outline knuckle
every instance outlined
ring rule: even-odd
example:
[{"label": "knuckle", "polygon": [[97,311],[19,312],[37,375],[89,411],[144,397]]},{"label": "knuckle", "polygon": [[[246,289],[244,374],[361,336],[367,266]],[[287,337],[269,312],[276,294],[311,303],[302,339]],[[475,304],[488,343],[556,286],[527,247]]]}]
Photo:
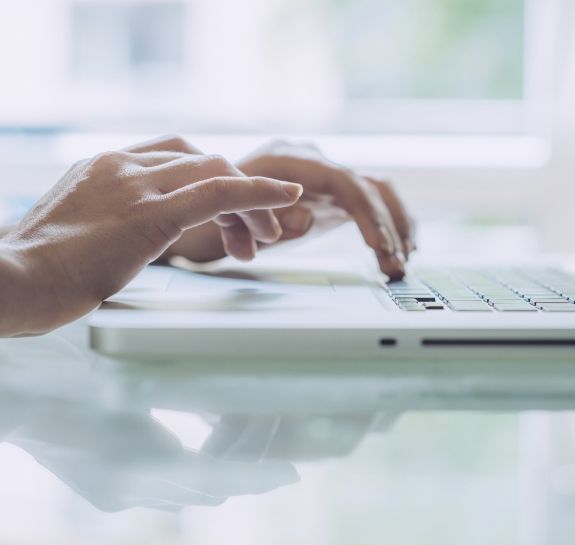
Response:
[{"label": "knuckle", "polygon": [[223,201],[225,197],[226,191],[226,182],[220,178],[212,178],[202,183],[198,188],[200,193],[204,199],[212,200],[219,203]]},{"label": "knuckle", "polygon": [[191,155],[187,154],[188,155],[182,155],[171,165],[161,165],[160,168],[161,170],[168,168],[168,169],[172,166],[176,164],[189,169],[196,169],[201,167],[203,163],[203,158],[195,155]]},{"label": "knuckle", "polygon": [[267,191],[274,191],[280,189],[280,183],[272,179],[264,177],[259,176],[246,180],[249,185],[249,189],[260,192]]},{"label": "knuckle", "polygon": [[118,168],[124,157],[124,154],[114,151],[107,151],[98,154],[92,158],[90,163],[92,168],[98,171],[100,170],[105,171],[114,170]]},{"label": "knuckle", "polygon": [[233,172],[234,168],[232,164],[226,159],[222,155],[216,154],[206,155],[205,158],[206,162],[215,170],[223,174],[227,174]]},{"label": "knuckle", "polygon": [[270,179],[262,177],[252,177],[242,181],[245,188],[246,194],[251,195],[261,195],[269,192],[273,190],[275,184]]},{"label": "knuckle", "polygon": [[367,185],[364,179],[357,175],[355,171],[349,167],[342,165],[333,165],[339,171],[344,183],[350,184],[355,186],[363,188]]},{"label": "knuckle", "polygon": [[189,143],[182,137],[178,135],[174,134],[170,134],[162,137],[161,142],[163,143],[173,151],[185,153],[189,151],[190,147]]},{"label": "knuckle", "polygon": [[198,196],[203,200],[208,207],[216,210],[220,213],[230,213],[235,212],[241,208],[241,199],[243,192],[243,185],[241,192],[238,185],[225,177],[215,177],[200,183]]},{"label": "knuckle", "polygon": [[339,193],[339,197],[349,203],[351,206],[367,208],[370,211],[373,207],[373,202],[377,202],[370,193],[368,185],[363,180],[356,176],[354,172],[346,167],[340,167],[338,170],[339,175],[337,178],[337,182],[334,186],[334,190]]}]

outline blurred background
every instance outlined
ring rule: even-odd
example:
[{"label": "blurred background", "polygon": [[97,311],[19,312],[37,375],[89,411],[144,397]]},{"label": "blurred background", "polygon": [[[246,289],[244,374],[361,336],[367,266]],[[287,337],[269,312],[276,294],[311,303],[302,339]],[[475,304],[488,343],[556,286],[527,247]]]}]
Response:
[{"label": "blurred background", "polygon": [[[79,158],[161,134],[179,132],[206,151],[237,158],[271,137],[314,139],[333,160],[389,175],[420,222],[421,248],[438,248],[449,254],[463,251],[532,254],[538,250],[573,251],[575,146],[575,1],[565,0],[0,0],[0,221],[14,221]],[[533,420],[546,430],[553,425],[543,416],[434,414],[408,414],[388,435],[368,437],[350,458],[331,463],[297,465],[303,484],[281,489],[268,496],[233,499],[221,508],[196,508],[179,517],[140,510],[106,516],[76,497],[66,485],[13,445],[0,445],[0,521],[0,544],[93,543],[188,543],[202,535],[205,543],[227,543],[233,531],[236,543],[270,543],[281,532],[281,543],[351,543],[366,531],[364,543],[380,543],[382,534],[400,543],[566,543],[573,532],[558,531],[547,541],[534,539],[529,524],[537,526],[543,494],[550,491],[564,516],[560,525],[571,525],[575,480],[572,462],[548,470],[553,486],[539,485],[535,471],[550,460]]]},{"label": "blurred background", "polygon": [[575,110],[571,98],[575,90],[575,44],[571,30],[575,19],[573,2],[564,0],[243,0],[0,0],[0,179],[4,221],[13,220],[78,158],[163,133],[182,133],[207,152],[219,152],[234,160],[271,136],[313,139],[336,161],[382,171],[394,181],[416,215],[424,222],[448,221],[460,229],[501,225],[521,227],[521,251],[572,249],[570,204]]},{"label": "blurred background", "polygon": [[517,132],[526,128],[530,120],[524,107],[531,93],[526,38],[535,38],[539,9],[522,0],[408,0],[402,3],[376,0],[219,0],[26,0],[7,4],[1,27],[3,80],[0,120],[4,125],[102,130],[162,130],[168,127],[184,131],[259,132],[327,132],[350,133],[427,132],[488,133]]}]

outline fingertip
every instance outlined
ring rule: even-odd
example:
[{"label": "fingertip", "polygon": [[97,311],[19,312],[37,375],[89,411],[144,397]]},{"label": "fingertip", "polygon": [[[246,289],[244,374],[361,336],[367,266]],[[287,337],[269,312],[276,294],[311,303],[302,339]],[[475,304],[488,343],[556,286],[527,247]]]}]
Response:
[{"label": "fingertip", "polygon": [[229,232],[225,232],[223,238],[224,246],[224,250],[227,255],[240,261],[247,262],[251,261],[255,258],[257,251],[257,246],[252,237],[245,233],[236,233],[235,235]]},{"label": "fingertip", "polygon": [[256,257],[257,251],[257,244],[252,238],[248,244],[238,245],[233,255],[237,259],[241,261],[247,262],[251,261]]},{"label": "fingertip", "polygon": [[389,276],[390,280],[394,281],[396,280],[400,280],[404,277],[406,272],[405,267],[405,260],[402,261],[396,254],[388,255],[377,254],[378,261],[380,268],[382,272]]},{"label": "fingertip", "polygon": [[265,244],[272,244],[276,242],[282,237],[283,233],[283,231],[278,235],[279,234],[267,235],[259,235],[255,237],[258,243],[259,242]]},{"label": "fingertip", "polygon": [[243,247],[237,247],[235,248],[231,247],[227,249],[226,253],[230,256],[240,261],[245,262],[249,262],[253,260],[256,255],[256,251],[255,247],[249,246],[245,246]]},{"label": "fingertip", "polygon": [[272,210],[258,210],[245,214],[241,214],[241,216],[248,228],[253,238],[258,242],[267,244],[271,244],[278,241],[283,236],[283,228]]},{"label": "fingertip", "polygon": [[295,236],[301,236],[308,232],[313,222],[313,214],[311,210],[305,207],[300,206],[296,206],[288,209],[281,215],[281,225],[286,234],[293,238]]},{"label": "fingertip", "polygon": [[284,191],[292,202],[297,202],[303,194],[303,186],[300,184],[289,182],[282,182],[282,187]]},{"label": "fingertip", "polygon": [[249,254],[251,255],[246,254],[243,254],[239,255],[231,255],[231,257],[233,257],[239,261],[242,262],[251,262],[255,258],[255,254]]}]

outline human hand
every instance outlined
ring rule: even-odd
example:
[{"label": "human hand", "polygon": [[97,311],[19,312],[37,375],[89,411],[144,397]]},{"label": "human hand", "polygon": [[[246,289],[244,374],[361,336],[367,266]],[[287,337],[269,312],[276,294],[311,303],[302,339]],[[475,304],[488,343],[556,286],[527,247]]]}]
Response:
[{"label": "human hand", "polygon": [[304,187],[304,194],[301,200],[293,206],[275,212],[283,231],[282,240],[300,237],[314,227],[318,229],[328,229],[350,218],[355,221],[367,245],[373,249],[382,271],[394,279],[403,276],[405,263],[415,247],[413,223],[391,185],[383,180],[360,175],[352,170],[332,162],[313,144],[294,144],[278,141],[263,146],[238,163],[238,167],[247,175],[277,176],[284,180],[296,181]]},{"label": "human hand", "polygon": [[219,459],[202,450],[185,449],[180,440],[151,415],[143,411],[124,411],[96,405],[88,406],[40,401],[27,413],[26,418],[6,440],[32,455],[37,461],[98,509],[105,512],[117,512],[136,507],[143,507],[176,512],[188,506],[218,506],[230,497],[260,494],[297,482],[299,477],[295,468],[288,460]]},{"label": "human hand", "polygon": [[[217,251],[241,260],[251,260],[255,255],[258,243],[272,243],[278,240],[282,234],[282,230],[272,210],[261,209],[242,211],[217,215],[211,223],[216,227],[216,240],[205,240],[214,248],[205,248],[206,253]],[[141,154],[142,153],[163,152],[184,158],[204,153],[181,137],[173,136],[165,136],[157,139],[128,147],[123,150],[128,152]],[[219,171],[219,175],[226,175],[234,177],[241,177],[246,176],[239,169],[221,157],[213,156]],[[199,232],[209,223],[204,223],[192,231]]]},{"label": "human hand", "polygon": [[[304,188],[304,193],[298,204],[274,211],[282,229],[280,240],[297,239],[310,232],[327,231],[351,219],[355,221],[368,245],[373,248],[381,269],[393,279],[403,276],[405,262],[415,247],[413,223],[397,195],[388,182],[373,177],[361,176],[351,170],[331,162],[314,146],[309,144],[295,145],[283,142],[272,142],[257,150],[236,165],[246,174],[277,177],[300,183]],[[185,234],[169,249],[168,255],[180,255],[199,262],[222,258],[226,253],[219,241],[219,233],[214,225],[206,224]]]},{"label": "human hand", "polygon": [[[229,248],[244,248],[246,240],[273,241],[279,236],[280,230],[267,209],[293,205],[303,192],[299,185],[261,177],[246,178],[221,157],[162,150],[156,143],[133,147],[129,151],[107,152],[76,163],[57,185],[40,200],[26,217],[1,240],[7,273],[2,277],[12,289],[2,291],[2,308],[0,314],[0,335],[8,336],[42,333],[82,316],[125,285],[146,265],[160,256],[188,229],[215,220],[222,228]],[[241,226],[234,213],[243,213]]]},{"label": "human hand", "polygon": [[[70,337],[69,332],[15,341],[0,341],[0,444],[6,442],[24,451],[77,494],[102,511],[115,512],[138,507],[177,512],[190,505],[215,506],[234,496],[261,494],[298,481],[297,471],[289,460],[264,460],[265,444],[260,458],[237,460],[216,458],[198,444],[192,451],[183,444],[189,433],[179,437],[170,430],[174,411],[153,411],[164,406],[155,395],[160,392],[163,400],[171,400],[178,392],[162,373],[155,376],[151,368],[97,365]],[[190,401],[193,405],[199,393],[189,371],[183,383],[193,391]],[[159,389],[133,389],[135,385],[157,379]],[[114,403],[110,403],[110,391],[123,392]],[[210,422],[213,429],[219,428],[218,422]],[[180,411],[176,419],[186,417]]]}]

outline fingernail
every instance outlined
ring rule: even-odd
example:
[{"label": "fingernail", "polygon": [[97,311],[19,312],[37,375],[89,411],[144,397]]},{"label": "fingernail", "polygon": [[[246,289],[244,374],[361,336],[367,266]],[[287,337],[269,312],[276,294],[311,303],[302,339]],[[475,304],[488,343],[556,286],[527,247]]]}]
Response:
[{"label": "fingernail", "polygon": [[395,253],[395,258],[400,262],[402,266],[404,266],[407,260],[406,261],[406,257],[403,252],[399,251]]},{"label": "fingernail", "polygon": [[306,233],[311,224],[312,218],[310,211],[301,207],[294,207],[287,211],[281,218],[281,223],[283,228],[291,232],[299,232]]},{"label": "fingernail", "polygon": [[303,193],[303,187],[299,184],[292,183],[288,182],[283,182],[282,185],[283,189],[290,199],[299,199]]}]

